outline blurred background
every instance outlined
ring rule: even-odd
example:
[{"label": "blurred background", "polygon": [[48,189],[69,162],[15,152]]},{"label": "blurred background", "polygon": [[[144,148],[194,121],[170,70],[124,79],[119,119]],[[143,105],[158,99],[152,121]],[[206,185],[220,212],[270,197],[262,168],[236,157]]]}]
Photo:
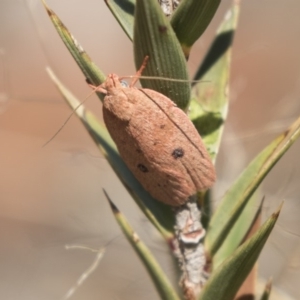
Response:
[{"label": "blurred background", "polygon": [[[84,99],[90,91],[85,82],[83,76],[56,33],[39,0],[0,0],[0,185],[0,298],[8,300],[22,299],[39,300],[62,299],[84,271],[93,263],[96,254],[85,250],[66,250],[65,245],[81,244],[98,249],[105,246],[106,250],[104,257],[97,269],[70,299],[159,299],[145,270],[118,228],[102,191],[103,187],[150,247],[170,277],[174,275],[167,248],[131,199],[99,152],[79,121],[74,116],[48,146],[42,147],[68,118],[70,111],[45,72],[45,67],[49,65],[79,99]],[[235,36],[230,87],[231,102],[229,115],[217,165],[218,182],[215,187],[215,200],[219,200],[232,182],[257,153],[283,131],[300,115],[300,25],[299,20],[300,4],[299,0],[243,0],[238,31]],[[263,280],[273,276],[274,285],[293,299],[300,299],[299,283],[300,273],[300,162],[299,158],[300,146],[299,140],[273,169],[261,186],[261,194],[265,195],[264,218],[272,213],[281,202],[285,201],[279,220],[260,258],[259,274]],[[105,73],[113,72],[122,75],[135,74],[132,46],[102,0],[48,0],[48,4],[58,15],[84,48]],[[210,26],[194,47],[189,62],[189,68],[192,76],[213,38],[216,30],[232,1],[223,0]],[[90,98],[86,105],[101,118],[101,105],[95,96]]]}]

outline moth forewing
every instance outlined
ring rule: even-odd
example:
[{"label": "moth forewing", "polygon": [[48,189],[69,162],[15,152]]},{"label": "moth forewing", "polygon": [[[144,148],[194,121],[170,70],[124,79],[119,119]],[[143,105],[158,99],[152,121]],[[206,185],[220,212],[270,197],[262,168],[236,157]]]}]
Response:
[{"label": "moth forewing", "polygon": [[106,126],[117,146],[121,156],[128,167],[148,192],[156,199],[172,206],[178,206],[183,204],[198,191],[208,189],[215,182],[215,170],[208,153],[196,129],[185,113],[180,109],[167,97],[153,90],[122,86],[117,75],[109,75],[103,86],[107,92],[103,106],[103,115]]}]

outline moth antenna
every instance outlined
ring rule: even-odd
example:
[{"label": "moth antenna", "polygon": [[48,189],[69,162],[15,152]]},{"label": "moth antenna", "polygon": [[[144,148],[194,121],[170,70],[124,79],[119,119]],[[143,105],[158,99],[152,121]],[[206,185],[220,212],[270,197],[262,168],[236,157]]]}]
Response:
[{"label": "moth antenna", "polygon": [[[124,76],[120,77],[120,79],[129,78],[134,80],[135,79],[134,83],[136,83],[138,79],[142,79],[159,80],[165,81],[182,82],[197,83],[201,82],[202,83],[209,83],[212,81],[210,80],[188,80],[180,79],[170,78],[155,76],[139,76],[137,80],[137,76],[138,75],[127,75],[129,76]],[[134,86],[131,83],[130,87]]]},{"label": "moth antenna", "polygon": [[145,57],[141,66],[139,70],[138,69],[135,75],[131,77],[132,79],[132,83],[131,81],[130,87],[133,87],[139,79],[140,78],[141,78],[142,73],[146,67],[149,60],[149,56],[145,56]]},{"label": "moth antenna", "polygon": [[73,115],[74,115],[78,108],[79,109],[88,99],[88,98],[96,92],[99,91],[103,93],[105,92],[106,94],[106,90],[104,90],[101,86],[96,87],[90,84],[87,84],[94,89],[93,90],[89,95],[88,93],[88,95],[83,101],[76,106],[70,114],[65,121],[61,126],[54,134],[42,147],[43,148],[49,144],[61,131],[69,121]]},{"label": "moth antenna", "polygon": [[204,82],[212,82],[209,80],[202,81],[200,80],[186,80],[182,79],[168,78],[156,76],[142,76],[142,74],[147,65],[147,64],[149,60],[149,56],[145,56],[145,57],[141,66],[139,70],[138,69],[135,75],[124,76],[120,77],[120,81],[121,80],[125,78],[129,78],[133,80],[132,81],[129,87],[133,87],[137,82],[140,78],[143,79],[161,80],[164,81],[183,82],[195,83]]}]

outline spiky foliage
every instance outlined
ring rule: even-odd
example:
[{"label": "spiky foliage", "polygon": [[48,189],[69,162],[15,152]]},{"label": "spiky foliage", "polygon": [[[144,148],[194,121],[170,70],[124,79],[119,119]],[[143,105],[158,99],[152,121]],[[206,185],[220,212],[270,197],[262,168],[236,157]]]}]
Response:
[{"label": "spiky foliage", "polygon": [[[212,44],[194,76],[194,80],[209,80],[210,84],[202,85],[198,83],[190,85],[186,64],[192,46],[202,34],[211,21],[221,0],[182,0],[177,8],[178,1],[136,0],[121,1],[117,0],[106,0],[107,5],[129,39],[133,41],[135,64],[138,69],[145,56],[151,53],[151,61],[144,75],[182,79],[187,81],[179,84],[173,81],[159,80],[154,81],[142,79],[142,85],[160,92],[172,99],[178,106],[185,110],[189,107],[189,116],[202,137],[213,161],[216,161],[228,108],[230,88],[229,83],[231,49],[239,13],[239,6],[236,0],[227,13],[217,32]],[[233,298],[253,268],[263,247],[277,220],[280,209],[271,216],[252,236],[247,239],[247,234],[259,218],[261,205],[256,205],[257,210],[253,210],[253,203],[260,204],[254,193],[267,174],[298,137],[300,133],[300,117],[287,130],[268,145],[256,156],[223,197],[220,205],[213,212],[210,192],[199,195],[198,199],[204,212],[202,220],[207,232],[204,244],[210,277],[197,299],[224,300]],[[101,121],[82,106],[76,113],[104,156],[145,215],[170,246],[174,237],[173,227],[174,217],[171,209],[165,205],[158,202],[147,193],[133,176],[120,157],[114,144]],[[162,299],[174,300],[181,298],[145,244],[140,240],[123,215],[110,200],[111,207],[118,223],[148,271],[159,294]],[[52,10],[44,3],[46,9],[56,29],[88,81],[96,86],[104,82],[106,77],[90,58]],[[75,109],[80,103],[49,70],[49,74],[64,96],[68,104]],[[263,299],[268,299],[270,286],[267,293]],[[163,6],[166,17],[158,3]],[[162,31],[157,31],[158,26]]]}]

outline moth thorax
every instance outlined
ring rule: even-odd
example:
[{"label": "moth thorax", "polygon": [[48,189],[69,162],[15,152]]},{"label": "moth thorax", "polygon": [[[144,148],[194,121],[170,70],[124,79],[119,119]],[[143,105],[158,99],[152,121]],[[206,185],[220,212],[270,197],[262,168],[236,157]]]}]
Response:
[{"label": "moth thorax", "polygon": [[123,95],[121,94],[117,96],[113,95],[108,95],[105,97],[104,104],[104,108],[111,112],[114,116],[115,115],[118,119],[126,121],[130,120],[132,113],[133,108],[133,104],[129,101],[125,94]]}]

